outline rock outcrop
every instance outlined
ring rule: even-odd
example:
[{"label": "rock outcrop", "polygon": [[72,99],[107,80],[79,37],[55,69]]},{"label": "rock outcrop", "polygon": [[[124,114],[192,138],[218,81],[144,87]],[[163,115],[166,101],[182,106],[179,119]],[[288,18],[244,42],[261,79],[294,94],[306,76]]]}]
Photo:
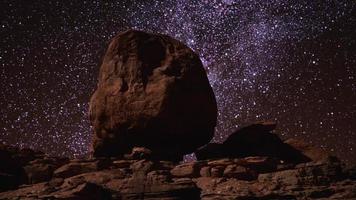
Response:
[{"label": "rock outcrop", "polygon": [[113,38],[105,55],[100,70],[98,86],[90,101],[90,118],[94,128],[95,136],[93,146],[94,156],[118,156],[129,152],[132,147],[144,147],[152,150],[152,156],[161,159],[180,159],[185,154],[193,152],[196,148],[202,146],[210,141],[213,136],[217,117],[217,108],[215,98],[199,56],[186,46],[178,41],[167,36],[130,30],[120,34]]},{"label": "rock outcrop", "polygon": [[[163,161],[147,159],[138,159],[133,157],[123,158],[102,158],[80,159],[71,160],[51,157],[51,159],[44,154],[35,154],[36,162],[30,161],[25,166],[36,170],[40,163],[45,163],[50,160],[51,164],[55,160],[59,161],[57,169],[51,172],[52,176],[46,176],[34,182],[24,181],[22,185],[6,189],[1,185],[0,199],[84,199],[94,200],[111,199],[144,199],[155,200],[159,199],[172,200],[201,199],[206,200],[219,199],[224,200],[237,199],[286,200],[291,199],[295,200],[314,199],[356,199],[356,182],[355,169],[346,169],[339,160],[330,158],[321,162],[312,162],[297,164],[290,164],[282,163],[275,159],[259,156],[239,158],[230,158],[214,159],[185,163],[177,163],[170,161]],[[33,158],[21,157],[25,160],[33,160]],[[5,183],[3,177],[0,176],[1,183]],[[30,172],[24,172],[25,176],[29,176]],[[13,155],[22,154],[14,152]],[[138,151],[135,149],[132,154]]]},{"label": "rock outcrop", "polygon": [[311,159],[312,161],[317,162],[321,162],[321,163],[329,159],[329,158],[333,156],[331,155],[324,150],[323,150],[320,148],[316,148],[316,147],[309,144],[302,140],[298,139],[299,140],[295,139],[292,138],[285,141],[284,142],[302,153],[307,157]]},{"label": "rock outcrop", "polygon": [[270,122],[260,122],[242,128],[236,131],[232,134],[221,144],[212,143],[200,148],[196,153],[197,159],[200,160],[215,158],[237,158],[251,156],[265,156],[276,159],[281,160],[285,162],[292,163],[298,163],[307,162],[312,160],[308,156],[303,154],[302,152],[290,145],[284,142],[275,134],[270,132],[276,128],[276,123]]},{"label": "rock outcrop", "polygon": [[20,185],[25,184],[32,184],[41,182],[48,181],[52,178],[54,171],[62,165],[70,161],[68,158],[59,158],[51,156],[46,155],[42,152],[34,151],[30,149],[20,149],[13,147],[8,146],[0,145],[0,191],[3,191],[16,188]]}]

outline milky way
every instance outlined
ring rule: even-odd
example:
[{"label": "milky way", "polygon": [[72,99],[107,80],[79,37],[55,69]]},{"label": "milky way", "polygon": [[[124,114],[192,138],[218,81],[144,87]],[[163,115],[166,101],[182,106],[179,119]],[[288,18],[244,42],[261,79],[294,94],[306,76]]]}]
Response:
[{"label": "milky way", "polygon": [[0,64],[1,68],[0,77],[0,143],[39,149],[55,155],[70,156],[82,156],[88,153],[92,135],[87,114],[89,98],[95,88],[101,59],[111,38],[119,32],[130,28],[167,34],[185,43],[200,55],[217,98],[219,112],[217,129],[214,141],[221,142],[235,129],[252,122],[263,120],[275,120],[280,125],[276,132],[283,138],[300,138],[338,155],[347,162],[356,164],[353,158],[356,151],[356,19],[355,1],[318,1],[268,0],[264,1],[230,0],[212,0],[190,1],[186,0],[154,1],[118,1],[114,3],[98,1],[35,1],[31,2],[3,0],[0,4],[2,11],[0,15]]}]

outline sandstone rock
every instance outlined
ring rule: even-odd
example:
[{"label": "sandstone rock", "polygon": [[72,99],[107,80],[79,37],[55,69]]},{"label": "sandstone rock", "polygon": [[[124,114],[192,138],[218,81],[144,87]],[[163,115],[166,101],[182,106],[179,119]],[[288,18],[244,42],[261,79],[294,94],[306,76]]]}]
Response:
[{"label": "sandstone rock", "polygon": [[328,199],[355,199],[356,195],[356,186],[355,181],[345,180],[344,181],[336,182],[331,184],[330,187],[336,192]]},{"label": "sandstone rock", "polygon": [[133,159],[137,160],[142,159],[147,159],[151,158],[152,154],[151,150],[148,149],[144,147],[134,147],[132,150],[131,154],[130,154],[123,156],[127,159]]},{"label": "sandstone rock", "polygon": [[35,160],[28,162],[26,166],[23,167],[27,175],[28,179],[28,183],[34,184],[35,183],[43,182],[44,181],[48,181],[52,178],[53,174],[54,171],[61,166],[69,162],[69,159],[65,158],[48,157],[44,156],[45,157],[35,159]]},{"label": "sandstone rock", "polygon": [[[158,179],[151,177],[152,178],[145,179],[144,182],[132,180],[134,184],[128,184],[124,189],[120,189],[120,193],[121,199],[146,199],[150,200],[163,199],[168,200],[185,199],[189,199],[196,200],[200,199],[200,189],[192,181],[188,179],[182,180],[177,180],[173,182],[162,181],[159,177]],[[144,187],[139,187],[142,185]]]},{"label": "sandstone rock", "polygon": [[280,163],[276,160],[268,157],[262,156],[251,156],[239,160],[236,162],[244,166],[259,172],[260,173],[275,171],[277,170],[278,163],[279,165]]},{"label": "sandstone rock", "polygon": [[23,152],[21,150],[14,147],[7,146],[3,145],[0,145],[0,163],[1,161],[0,168],[0,192],[5,191],[10,189],[14,189],[20,185],[23,184],[27,183],[27,176],[25,171],[23,168],[23,164],[28,162],[30,160],[34,158],[32,157],[24,159],[19,159],[25,156],[22,156]]},{"label": "sandstone rock", "polygon": [[[131,165],[132,173],[124,178],[113,178],[104,184],[106,188],[110,189],[113,199],[165,199],[169,200],[182,199],[199,199],[200,191],[192,181],[191,179],[184,180],[180,179],[172,180],[170,172],[167,170],[157,170],[157,168],[162,168],[161,164],[150,161],[144,160],[140,160]],[[109,170],[109,172],[113,170]]]},{"label": "sandstone rock", "polygon": [[138,160],[116,160],[114,161],[113,162],[113,166],[117,168],[129,168],[131,165],[132,164]]},{"label": "sandstone rock", "polygon": [[[239,158],[251,156],[265,156],[282,160],[286,162],[293,163],[297,163],[308,162],[311,160],[300,151],[285,143],[275,134],[270,132],[276,127],[276,124],[272,122],[260,122],[242,128],[238,130],[232,134],[221,144],[216,144],[208,145],[199,149],[196,154],[198,160],[204,159],[216,158]],[[210,158],[209,155],[213,155]]]},{"label": "sandstone rock", "polygon": [[87,200],[107,199],[111,199],[111,194],[101,186],[98,185],[93,183],[86,182],[84,183],[79,185],[73,189],[67,190],[61,190],[58,192],[54,193],[51,195],[44,196],[44,197],[49,199],[53,198],[64,199],[73,199],[84,200],[89,199]]},{"label": "sandstone rock", "polygon": [[62,166],[61,167],[54,171],[54,177],[66,178],[69,177],[84,173],[95,171],[99,170],[98,169],[98,165],[99,161],[94,161],[96,162],[72,162]]},{"label": "sandstone rock", "polygon": [[198,187],[202,189],[201,199],[208,200],[212,200],[217,199],[221,200],[238,199],[257,199],[254,194],[253,191],[251,184],[245,181],[241,181],[234,179],[215,178],[211,177],[202,177],[194,180]]},{"label": "sandstone rock", "polygon": [[[106,170],[91,172],[85,173],[71,177],[65,179],[62,186],[64,188],[72,188],[77,186],[85,182],[95,183],[96,184],[100,185],[104,185],[108,183],[113,180],[119,179],[123,179],[127,178],[131,176],[131,174],[126,171],[122,169],[108,169],[110,170]],[[54,180],[53,178],[51,181]]]},{"label": "sandstone rock", "polygon": [[[125,163],[125,167],[119,167],[114,163],[119,161],[114,161],[110,167],[81,174],[66,178],[55,178],[47,182],[22,186],[18,189],[0,193],[0,199],[149,199],[153,200],[162,199],[172,200],[181,199],[201,199],[205,200],[220,199],[255,199],[266,200],[274,199],[283,200],[292,199],[296,200],[313,199],[354,199],[356,195],[356,181],[351,178],[347,170],[342,170],[343,165],[335,160],[330,160],[324,163],[303,163],[286,170],[275,171],[259,174],[258,179],[252,178],[258,176],[250,167],[269,165],[269,158],[263,157],[246,157],[248,158],[210,160],[211,167],[207,162],[198,162],[188,163],[177,165],[181,168],[198,164],[201,173],[191,179],[191,172],[178,178],[171,175],[170,170],[174,162],[151,160],[121,160],[121,163]],[[77,160],[69,163],[94,163],[98,160]],[[202,170],[206,169],[207,176],[201,177]]]},{"label": "sandstone rock", "polygon": [[17,149],[19,150],[15,150],[13,155],[12,157],[21,165],[25,165],[29,162],[36,159],[36,157],[43,156],[45,155],[41,152],[36,152],[30,149]]},{"label": "sandstone rock", "polygon": [[191,163],[186,163],[179,165],[175,166],[171,171],[171,174],[176,177],[195,177],[199,176],[200,168],[201,168],[201,164],[198,162],[189,162]]},{"label": "sandstone rock", "polygon": [[154,167],[154,163],[151,161],[145,160],[142,160],[135,162],[132,164],[131,163],[130,169],[131,169],[133,173],[139,173],[145,175],[149,172],[152,171],[153,167]]},{"label": "sandstone rock", "polygon": [[166,161],[159,161],[159,163],[157,167],[158,169],[169,170],[173,169],[174,168],[176,164],[172,163],[174,162]]},{"label": "sandstone rock", "polygon": [[286,144],[276,135],[269,132],[275,128],[275,124],[267,123],[257,123],[240,129],[228,137],[223,144],[225,152],[229,152],[230,155],[226,156],[242,157],[253,156],[267,156],[273,158],[277,158],[285,161],[292,162],[297,162],[295,163],[310,161],[304,155],[295,149],[290,146]]},{"label": "sandstone rock", "polygon": [[208,144],[207,144],[202,147],[201,147],[195,151],[195,154],[198,160],[202,160],[215,159],[224,158],[226,157],[224,153],[223,145],[222,144],[214,143],[210,143]]},{"label": "sandstone rock", "polygon": [[219,159],[208,161],[208,165],[212,167],[217,166],[226,166],[232,164],[234,161],[228,158],[223,158],[225,159]]},{"label": "sandstone rock", "polygon": [[211,167],[207,166],[203,167],[202,167],[200,171],[200,176],[203,177],[210,177],[211,176],[210,169],[211,171]]},{"label": "sandstone rock", "polygon": [[309,144],[302,140],[294,139],[293,138],[285,141],[284,142],[289,145],[298,150],[311,160],[311,161],[316,162],[324,162],[328,160],[328,159],[331,155],[329,154],[325,151],[320,148],[317,148]]},{"label": "sandstone rock", "polygon": [[0,166],[0,191],[17,188],[22,184],[31,184],[40,182],[45,181],[49,181],[52,177],[53,171],[60,166],[68,162],[69,159],[65,158],[54,157],[50,157],[43,153],[29,149],[21,149],[14,147],[4,145],[0,145],[0,162],[2,163]]},{"label": "sandstone rock", "polygon": [[95,133],[93,146],[94,156],[103,156],[122,155],[129,152],[134,146],[146,147],[161,159],[170,159],[179,160],[184,154],[191,153],[197,148],[209,142],[213,136],[217,115],[217,108],[214,95],[199,57],[189,48],[176,40],[164,35],[157,35],[131,30],[117,35],[111,42],[101,65],[98,86],[90,101],[90,117]]},{"label": "sandstone rock", "polygon": [[258,179],[259,182],[270,182],[278,184],[281,186],[297,186],[302,183],[299,177],[300,173],[299,171],[295,169],[290,169],[292,170],[286,170],[273,173],[259,174]]},{"label": "sandstone rock", "polygon": [[223,171],[224,173],[225,166],[214,166],[216,167],[212,167],[210,171],[211,175],[211,177],[216,177],[214,178],[221,177],[223,176]]},{"label": "sandstone rock", "polygon": [[301,165],[296,167],[292,169],[263,174],[258,175],[258,180],[261,182],[270,182],[278,184],[280,186],[288,187],[297,188],[308,186],[327,186],[331,183],[339,181],[344,179],[340,165],[333,163],[323,163],[325,164],[307,165]]},{"label": "sandstone rock", "polygon": [[49,187],[47,183],[43,182],[43,183],[34,184],[32,185],[23,187],[16,190],[12,190],[0,193],[0,199],[39,199],[38,196],[41,195],[45,195],[49,192],[51,188]]},{"label": "sandstone rock", "polygon": [[281,171],[291,169],[295,167],[295,165],[293,164],[277,164],[276,169],[277,171]]},{"label": "sandstone rock", "polygon": [[226,167],[223,173],[223,176],[226,177],[231,178],[235,178],[239,180],[253,180],[257,178],[256,173],[244,167],[236,165],[230,165]]},{"label": "sandstone rock", "polygon": [[35,164],[33,165],[25,166],[24,168],[26,173],[28,177],[28,183],[37,183],[45,181],[49,181],[52,177],[55,168],[53,165],[47,164]]}]

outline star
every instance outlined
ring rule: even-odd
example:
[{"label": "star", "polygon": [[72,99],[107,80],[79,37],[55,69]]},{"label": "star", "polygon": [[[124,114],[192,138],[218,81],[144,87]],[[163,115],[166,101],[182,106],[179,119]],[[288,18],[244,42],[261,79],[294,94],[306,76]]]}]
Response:
[{"label": "star", "polygon": [[199,54],[207,72],[208,77],[216,96],[219,112],[214,142],[221,142],[236,129],[249,123],[262,120],[275,120],[279,124],[276,132],[284,139],[292,137],[300,138],[337,155],[347,162],[356,164],[353,158],[356,147],[356,84],[355,80],[356,74],[355,2],[344,0],[333,2],[320,2],[288,0],[274,0],[258,1],[236,0],[193,1],[189,0],[135,1],[104,2],[95,0],[66,2],[55,0],[43,2],[26,2],[3,0],[0,4],[2,11],[0,25],[1,40],[0,45],[0,143],[32,148],[56,155],[75,157],[88,155],[92,134],[88,114],[88,105],[89,99],[95,88],[100,64],[110,39],[120,32],[130,28],[169,35],[183,42]]}]

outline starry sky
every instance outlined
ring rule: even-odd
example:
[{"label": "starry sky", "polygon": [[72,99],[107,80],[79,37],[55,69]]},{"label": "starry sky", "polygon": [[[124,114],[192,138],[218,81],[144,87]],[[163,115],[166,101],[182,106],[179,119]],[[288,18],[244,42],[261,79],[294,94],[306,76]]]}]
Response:
[{"label": "starry sky", "polygon": [[200,55],[217,99],[219,112],[214,142],[221,142],[238,127],[260,120],[273,120],[278,122],[277,133],[283,138],[299,138],[335,154],[348,163],[356,164],[356,110],[356,1],[346,0],[333,1],[329,0],[265,0],[261,1],[245,0],[177,0],[155,1],[151,0],[89,1],[47,1],[1,0],[0,5],[0,92],[0,143],[38,149],[54,155],[77,157],[88,154],[92,134],[88,116],[88,101],[96,86],[97,77],[102,57],[111,38],[120,32],[130,28],[169,35],[185,43]]}]

